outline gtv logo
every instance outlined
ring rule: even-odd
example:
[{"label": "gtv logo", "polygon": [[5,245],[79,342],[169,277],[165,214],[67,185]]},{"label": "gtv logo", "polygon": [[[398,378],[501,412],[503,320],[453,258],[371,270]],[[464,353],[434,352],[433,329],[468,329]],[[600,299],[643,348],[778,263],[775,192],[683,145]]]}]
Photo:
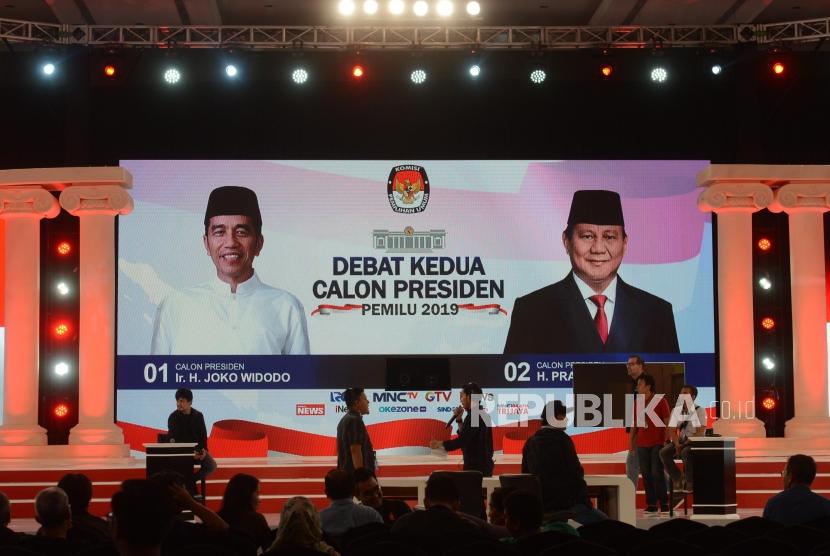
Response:
[{"label": "gtv logo", "polygon": [[417,392],[375,392],[372,396],[372,401],[377,403],[404,402],[417,399]]},{"label": "gtv logo", "polygon": [[433,402],[450,401],[451,396],[451,392],[447,391],[437,391],[433,392],[425,392],[425,401],[429,402]]}]

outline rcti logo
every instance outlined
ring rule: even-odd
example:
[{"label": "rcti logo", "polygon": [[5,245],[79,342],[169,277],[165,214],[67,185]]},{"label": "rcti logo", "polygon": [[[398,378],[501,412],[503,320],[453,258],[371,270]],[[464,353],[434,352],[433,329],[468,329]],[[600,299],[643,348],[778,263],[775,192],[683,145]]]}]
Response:
[{"label": "rcti logo", "polygon": [[423,167],[416,165],[401,165],[393,168],[389,176],[387,187],[388,200],[392,209],[396,212],[410,214],[424,211],[428,203],[430,190],[428,177]]},{"label": "rcti logo", "polygon": [[343,401],[343,396],[342,392],[330,392],[330,402],[338,403],[342,403]]}]

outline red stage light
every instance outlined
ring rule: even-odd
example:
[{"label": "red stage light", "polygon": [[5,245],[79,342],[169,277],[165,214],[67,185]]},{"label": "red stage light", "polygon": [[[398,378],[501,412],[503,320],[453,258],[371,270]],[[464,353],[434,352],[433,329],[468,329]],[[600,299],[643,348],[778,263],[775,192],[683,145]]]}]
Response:
[{"label": "red stage light", "polygon": [[69,332],[69,325],[63,322],[60,322],[54,326],[54,332],[56,336],[61,337],[66,336]]},{"label": "red stage light", "polygon": [[604,77],[610,77],[613,72],[613,67],[610,65],[605,65],[601,67],[601,72]]},{"label": "red stage light", "polygon": [[62,418],[67,416],[69,412],[69,407],[65,404],[59,404],[54,407],[53,412],[56,417]]},{"label": "red stage light", "polygon": [[360,79],[364,76],[365,72],[364,68],[359,65],[357,65],[352,68],[352,76],[356,79]]},{"label": "red stage light", "polygon": [[766,330],[772,330],[775,326],[775,322],[773,318],[771,317],[764,317],[761,322],[761,326]]},{"label": "red stage light", "polygon": [[784,73],[786,69],[785,65],[781,62],[774,62],[771,67],[771,68],[773,72],[776,76],[780,76]]},{"label": "red stage light", "polygon": [[116,76],[117,72],[116,66],[112,64],[108,64],[104,67],[103,71],[105,76],[110,78],[114,78]]},{"label": "red stage light", "polygon": [[65,256],[70,254],[72,250],[72,246],[68,241],[63,241],[56,246],[56,250],[59,255]]},{"label": "red stage light", "polygon": [[762,251],[766,251],[770,250],[772,246],[772,241],[767,238],[762,238],[758,240],[757,244],[758,248]]},{"label": "red stage light", "polygon": [[777,404],[775,399],[771,396],[766,396],[762,399],[761,404],[764,409],[768,411],[774,410]]}]

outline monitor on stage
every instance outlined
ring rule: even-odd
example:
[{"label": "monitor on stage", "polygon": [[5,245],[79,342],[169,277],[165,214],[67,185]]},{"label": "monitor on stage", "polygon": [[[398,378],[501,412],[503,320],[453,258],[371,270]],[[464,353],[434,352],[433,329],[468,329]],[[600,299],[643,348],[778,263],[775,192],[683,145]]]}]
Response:
[{"label": "monitor on stage", "polygon": [[[701,161],[412,160],[122,161],[133,176],[134,212],[118,218],[117,419],[134,451],[164,432],[177,387],[193,389],[193,406],[204,413],[214,457],[334,455],[334,430],[345,409],[340,392],[351,386],[365,386],[371,407],[366,421],[380,454],[426,453],[429,437],[440,433],[457,402],[460,385],[473,381],[485,388],[484,404],[495,420],[497,451],[508,428],[537,424],[543,399],[565,399],[575,388],[575,366],[600,362],[618,366],[633,354],[682,369],[683,380],[699,387],[699,406],[715,401],[715,383],[712,227],[709,213],[698,211],[695,175],[708,163]],[[611,428],[570,425],[579,450],[606,453],[627,449],[624,432]],[[581,377],[594,391],[605,388],[600,377]],[[620,376],[608,379],[608,389],[626,380],[624,364]]]}]

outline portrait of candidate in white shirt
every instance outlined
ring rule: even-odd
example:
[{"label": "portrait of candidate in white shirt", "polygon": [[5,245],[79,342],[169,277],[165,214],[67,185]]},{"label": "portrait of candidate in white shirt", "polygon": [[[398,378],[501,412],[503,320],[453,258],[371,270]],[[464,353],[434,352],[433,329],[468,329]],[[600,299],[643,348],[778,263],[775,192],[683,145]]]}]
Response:
[{"label": "portrait of candidate in white shirt", "polygon": [[205,214],[203,242],[206,252],[216,269],[215,277],[209,281],[172,292],[160,303],[155,316],[150,353],[158,355],[278,355],[308,354],[310,349],[304,308],[298,299],[289,292],[263,283],[254,270],[254,260],[263,251],[262,218],[256,193],[247,187],[223,186],[215,189],[210,193]]}]

